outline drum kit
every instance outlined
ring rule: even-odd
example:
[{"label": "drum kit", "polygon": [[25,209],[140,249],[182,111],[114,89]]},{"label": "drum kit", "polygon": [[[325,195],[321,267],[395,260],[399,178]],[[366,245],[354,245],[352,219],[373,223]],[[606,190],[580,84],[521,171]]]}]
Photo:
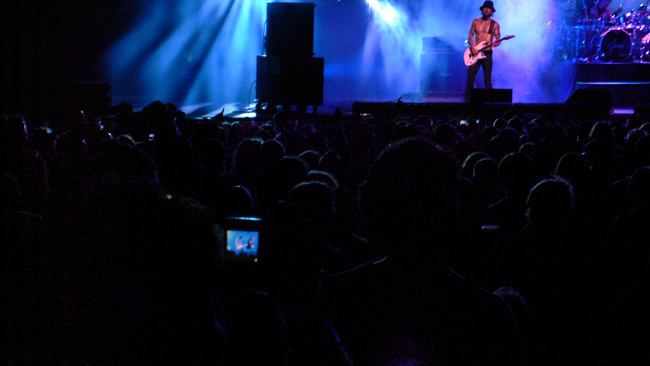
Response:
[{"label": "drum kit", "polygon": [[594,20],[585,18],[576,20],[575,25],[566,26],[560,47],[563,60],[571,59],[578,62],[616,62],[620,63],[633,62],[650,62],[650,11],[646,3],[626,13],[622,13],[622,7],[611,15]]}]

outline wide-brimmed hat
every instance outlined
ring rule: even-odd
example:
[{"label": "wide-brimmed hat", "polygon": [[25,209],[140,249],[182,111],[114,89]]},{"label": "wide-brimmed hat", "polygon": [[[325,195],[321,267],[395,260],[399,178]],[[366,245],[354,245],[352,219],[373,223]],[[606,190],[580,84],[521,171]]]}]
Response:
[{"label": "wide-brimmed hat", "polygon": [[497,11],[494,9],[493,2],[491,1],[485,1],[483,5],[483,6],[480,7],[481,12],[483,8],[487,8],[486,7],[490,9],[495,13]]}]

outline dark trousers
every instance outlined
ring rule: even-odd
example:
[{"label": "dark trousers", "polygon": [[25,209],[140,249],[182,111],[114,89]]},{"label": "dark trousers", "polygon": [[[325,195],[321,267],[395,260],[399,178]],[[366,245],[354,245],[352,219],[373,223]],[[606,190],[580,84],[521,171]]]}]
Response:
[{"label": "dark trousers", "polygon": [[468,74],[466,92],[465,96],[466,102],[470,102],[471,91],[474,87],[475,78],[480,67],[482,66],[483,70],[484,82],[486,89],[491,89],[493,88],[491,76],[492,74],[493,59],[492,58],[492,51],[485,51],[484,53],[486,57],[480,60],[468,68]]}]

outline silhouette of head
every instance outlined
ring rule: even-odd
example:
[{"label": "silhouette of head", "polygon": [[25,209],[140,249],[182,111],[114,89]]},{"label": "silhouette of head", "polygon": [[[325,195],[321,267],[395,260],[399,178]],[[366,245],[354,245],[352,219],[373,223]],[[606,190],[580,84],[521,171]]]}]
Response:
[{"label": "silhouette of head", "polygon": [[535,185],[531,190],[527,200],[527,205],[528,209],[526,214],[530,223],[541,223],[544,228],[555,230],[563,228],[566,224],[569,212],[574,208],[574,196],[572,184],[562,178],[557,177],[555,178],[545,179]]},{"label": "silhouette of head", "polygon": [[376,239],[392,242],[416,241],[428,237],[439,228],[453,221],[456,214],[459,172],[459,164],[455,156],[429,140],[421,137],[411,137],[389,145],[384,149],[374,163],[372,167],[366,183],[362,188],[361,197],[366,216],[369,222],[372,233]]},{"label": "silhouette of head", "polygon": [[293,187],[290,192],[289,199],[296,207],[301,217],[308,219],[324,220],[331,217],[335,208],[335,203],[333,189],[326,184],[321,182],[312,181],[310,182],[303,182]]},{"label": "silhouette of head", "polygon": [[255,208],[253,198],[249,190],[245,186],[238,185],[238,186],[229,187],[224,204],[225,211],[228,216],[250,216],[254,215]]},{"label": "silhouette of head", "polygon": [[339,187],[339,184],[335,177],[330,173],[325,171],[319,170],[309,170],[307,177],[307,181],[312,181],[321,182],[327,184],[331,189],[335,189]]},{"label": "silhouette of head", "polygon": [[522,153],[517,152],[508,154],[499,162],[498,171],[499,176],[508,194],[527,193],[533,184],[534,180],[534,164],[530,157]]},{"label": "silhouette of head", "polygon": [[462,174],[467,178],[471,178],[473,174],[474,168],[478,161],[484,158],[488,158],[489,156],[487,153],[479,151],[473,152],[467,156],[462,165]]},{"label": "silhouette of head", "polygon": [[559,176],[569,181],[575,186],[581,186],[584,181],[587,174],[587,165],[585,156],[575,152],[569,152],[562,156],[562,157],[558,162],[555,171],[555,175]]},{"label": "silhouette of head", "polygon": [[650,167],[646,166],[635,171],[632,175],[629,181],[628,185],[630,193],[641,205],[648,206],[650,203]]}]

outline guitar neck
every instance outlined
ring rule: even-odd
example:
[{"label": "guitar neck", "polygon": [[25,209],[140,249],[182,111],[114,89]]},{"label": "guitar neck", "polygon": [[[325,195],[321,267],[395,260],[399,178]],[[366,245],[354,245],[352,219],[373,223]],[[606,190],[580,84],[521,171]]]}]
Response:
[{"label": "guitar neck", "polygon": [[505,37],[500,39],[495,41],[496,42],[490,42],[485,46],[479,50],[478,51],[478,52],[482,52],[491,47],[494,43],[498,43],[509,39],[514,38],[514,36],[507,36]]}]

